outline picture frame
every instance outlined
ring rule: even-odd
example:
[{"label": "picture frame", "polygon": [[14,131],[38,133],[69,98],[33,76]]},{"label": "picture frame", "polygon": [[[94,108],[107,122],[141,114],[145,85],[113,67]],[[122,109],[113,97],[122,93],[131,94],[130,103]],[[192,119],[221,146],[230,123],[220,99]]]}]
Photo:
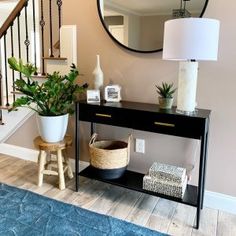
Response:
[{"label": "picture frame", "polygon": [[101,99],[100,101],[100,90],[87,90],[87,103],[100,103]]},{"label": "picture frame", "polygon": [[120,102],[121,100],[121,86],[117,85],[109,85],[105,87],[104,94],[105,100],[108,102]]}]

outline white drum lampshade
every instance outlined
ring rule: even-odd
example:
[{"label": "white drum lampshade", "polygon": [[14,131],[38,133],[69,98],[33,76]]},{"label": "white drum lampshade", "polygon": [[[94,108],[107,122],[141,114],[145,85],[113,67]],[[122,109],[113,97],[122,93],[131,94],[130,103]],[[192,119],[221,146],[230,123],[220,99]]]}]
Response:
[{"label": "white drum lampshade", "polygon": [[204,60],[213,61],[217,61],[219,34],[219,26],[220,24],[218,20],[205,18],[181,18],[170,20],[165,22],[163,53],[163,60],[173,60],[180,61],[179,71],[178,93],[177,102],[177,110],[184,113],[190,113],[195,111],[197,81],[198,61]]}]

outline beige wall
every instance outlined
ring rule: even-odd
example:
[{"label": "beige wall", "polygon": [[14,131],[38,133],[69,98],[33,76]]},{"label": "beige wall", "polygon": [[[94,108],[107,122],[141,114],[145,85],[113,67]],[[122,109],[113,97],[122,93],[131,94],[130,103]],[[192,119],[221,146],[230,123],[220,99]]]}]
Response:
[{"label": "beige wall", "polygon": [[[235,20],[236,2],[233,0],[228,0],[226,5],[224,0],[211,0],[209,3],[205,16],[215,18],[221,20],[221,31],[219,51],[219,60],[216,62],[201,62],[199,73],[197,101],[199,107],[204,108],[212,109],[209,145],[209,155],[207,173],[207,190],[218,192],[236,196],[236,185],[234,180],[236,177],[235,169],[236,165],[236,144],[235,140],[236,128],[235,118],[236,114],[235,102],[236,72],[235,60],[236,56],[236,33]],[[84,0],[72,0],[68,1],[64,1],[64,24],[78,24],[78,63],[81,73],[85,74],[84,79],[92,85],[92,72],[94,68],[96,60],[96,54],[100,54],[101,58],[101,64],[105,77],[105,85],[110,79],[122,86],[122,93],[123,99],[127,100],[144,102],[157,103],[157,98],[154,85],[163,81],[172,81],[177,85],[177,78],[178,64],[174,62],[161,61],[161,53],[149,54],[140,54],[127,51],[115,44],[109,37],[101,25],[97,12],[96,0],[82,1]],[[127,138],[129,132],[131,132],[135,138],[144,138],[146,141],[146,155],[140,155],[133,153],[130,168],[145,172],[154,159],[164,162],[182,165],[187,161],[188,155],[192,143],[190,140],[175,137],[106,126],[99,126],[98,133],[105,138],[111,138],[111,134],[116,138]],[[82,124],[80,133],[83,155],[83,159],[87,159],[87,144],[89,137],[89,126],[86,122]],[[32,123],[32,127],[27,130],[24,130],[24,134],[21,130],[17,131],[18,141],[23,137],[22,135],[28,135],[35,127],[35,123]],[[74,132],[74,124],[72,121],[70,129]],[[194,182],[196,182],[196,170],[194,174]]]},{"label": "beige wall", "polygon": [[[217,0],[209,2],[205,16],[215,18],[221,20],[221,34],[219,52],[219,60],[216,62],[200,62],[197,102],[199,107],[213,109],[211,120],[209,147],[209,156],[207,174],[207,189],[213,191],[219,192],[236,196],[236,185],[231,181],[236,178],[235,170],[236,162],[236,155],[235,140],[236,128],[235,119],[236,113],[235,104],[236,68],[235,64],[236,52],[236,29],[234,23],[235,19],[236,3],[234,0],[228,0],[226,5],[224,0]],[[85,79],[92,84],[91,74],[95,65],[95,54],[101,54],[101,65],[105,75],[105,83],[107,84],[110,79],[121,85],[123,89],[122,94],[124,99],[135,101],[157,103],[154,85],[163,81],[173,81],[176,85],[177,81],[177,76],[178,64],[174,62],[161,61],[161,53],[149,54],[140,54],[130,52],[121,48],[112,41],[106,33],[101,24],[97,12],[96,1],[71,0],[69,1],[64,1],[64,24],[78,24],[78,62],[81,72],[85,74]],[[163,161],[183,164],[182,152],[188,143],[185,139],[136,131],[132,131],[135,137],[145,138],[147,153],[146,155],[134,155],[132,159],[132,168],[143,169],[150,160],[156,158]],[[114,133],[116,137],[126,137],[129,130],[116,128]],[[106,127],[106,132],[103,136],[110,137],[110,127]],[[85,127],[83,133],[87,132]]]},{"label": "beige wall", "polygon": [[35,115],[33,115],[15,132],[15,134],[10,137],[6,142],[6,143],[18,146],[20,146],[31,149],[35,149],[33,142],[33,139],[37,136],[39,135],[37,130],[36,119]]}]

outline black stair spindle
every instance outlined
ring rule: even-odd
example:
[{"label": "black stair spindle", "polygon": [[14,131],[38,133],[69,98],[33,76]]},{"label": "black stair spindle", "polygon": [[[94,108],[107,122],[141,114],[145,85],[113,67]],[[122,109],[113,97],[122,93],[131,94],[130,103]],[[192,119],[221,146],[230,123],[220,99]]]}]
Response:
[{"label": "black stair spindle", "polygon": [[49,0],[49,15],[50,29],[49,27],[50,35],[50,57],[54,57],[53,52],[53,31],[52,16],[52,0]]},{"label": "black stair spindle", "polygon": [[[20,13],[17,17],[17,21],[18,35],[18,54],[20,60],[21,58],[21,34],[20,19]],[[22,73],[19,73],[20,77],[21,80],[22,78]]]},{"label": "black stair spindle", "polygon": [[[14,57],[14,45],[13,30],[13,22],[11,26],[10,25],[11,39],[11,56]],[[14,85],[15,81],[15,74],[13,69],[12,71],[12,76],[13,88],[13,92],[15,92],[15,83]],[[13,93],[13,101],[15,101],[15,93]]]},{"label": "black stair spindle", "polygon": [[[59,30],[59,46],[60,44],[60,29],[62,24],[61,21],[61,14],[62,0],[57,0],[58,10],[58,18],[59,22],[58,20]],[[59,48],[59,53],[58,57],[60,57],[60,45]]]},{"label": "black stair spindle", "polygon": [[45,24],[44,15],[44,11],[43,0],[41,0],[41,17],[40,21],[41,31],[41,52],[42,56],[41,54],[42,58],[42,75],[45,75],[45,63],[44,58],[45,54],[44,49],[44,30]]},{"label": "black stair spindle", "polygon": [[25,25],[26,37],[24,43],[26,47],[26,58],[28,64],[29,62],[29,48],[30,44],[28,32],[28,15],[27,10],[28,6],[28,2],[27,0],[25,7]]},{"label": "black stair spindle", "polygon": [[[36,69],[37,65],[37,53],[36,42],[37,44],[36,39],[36,25],[35,20],[36,22],[35,9],[35,0],[32,0],[32,4],[33,16],[33,24],[34,40],[34,65]],[[37,72],[33,73],[36,75],[37,75]]]},{"label": "black stair spindle", "polygon": [[4,54],[5,70],[5,84],[6,100],[6,106],[7,106],[11,105],[9,103],[9,98],[8,83],[8,77],[7,62],[7,52],[6,37],[6,32],[4,35]]},{"label": "black stair spindle", "polygon": [[4,125],[4,124],[2,120],[2,109],[0,109],[0,125]]},{"label": "black stair spindle", "polygon": [[[2,101],[3,101],[3,94],[2,94],[2,71],[0,66],[0,106],[2,106]],[[0,112],[1,112],[1,108],[0,108]],[[1,65],[0,65],[1,66]]]}]

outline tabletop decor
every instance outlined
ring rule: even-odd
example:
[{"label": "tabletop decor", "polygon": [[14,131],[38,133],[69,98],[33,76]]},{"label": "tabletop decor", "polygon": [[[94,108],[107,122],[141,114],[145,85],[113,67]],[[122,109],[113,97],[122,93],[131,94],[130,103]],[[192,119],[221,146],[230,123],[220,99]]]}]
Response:
[{"label": "tabletop decor", "polygon": [[198,68],[198,61],[216,61],[218,52],[219,28],[220,24],[218,20],[205,18],[192,18],[182,18],[169,20],[165,22],[164,38],[163,57],[164,60],[169,60],[180,61],[179,66],[178,88],[177,103],[177,110],[179,113],[190,114],[195,112]]},{"label": "tabletop decor", "polygon": [[158,93],[159,97],[158,96],[159,101],[159,105],[161,109],[170,109],[172,107],[173,101],[173,95],[176,90],[176,88],[173,88],[173,83],[167,84],[169,83],[164,82],[163,81],[161,86],[157,86],[156,84],[156,92]]},{"label": "tabletop decor", "polygon": [[108,85],[107,87],[106,85],[104,92],[105,96],[105,100],[108,102],[120,102],[121,100],[121,86],[119,85]]}]

